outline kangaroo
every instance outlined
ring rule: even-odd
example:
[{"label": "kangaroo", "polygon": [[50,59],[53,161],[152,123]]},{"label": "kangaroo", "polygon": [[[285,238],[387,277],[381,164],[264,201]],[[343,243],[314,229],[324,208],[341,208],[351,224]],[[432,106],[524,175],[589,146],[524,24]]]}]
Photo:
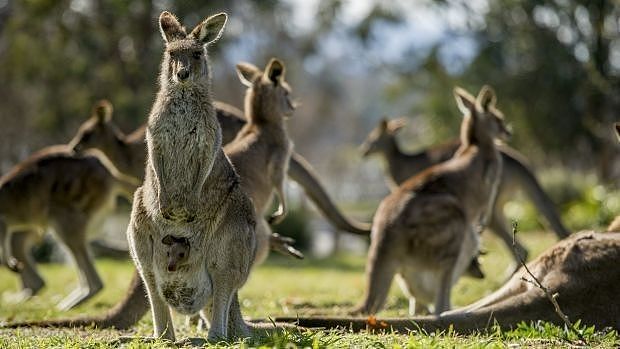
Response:
[{"label": "kangaroo", "polygon": [[[551,294],[558,294],[557,300],[562,310],[572,321],[581,320],[581,325],[594,326],[599,329],[610,327],[616,331],[620,330],[620,303],[617,296],[620,292],[620,269],[616,267],[620,262],[620,232],[598,233],[591,231],[587,231],[574,234],[552,246],[527,265],[529,269]],[[415,317],[403,319],[377,319],[370,324],[367,318],[354,318],[322,317],[304,318],[278,317],[273,321],[284,322],[294,322],[303,327],[335,328],[339,327],[354,331],[360,331],[371,328],[381,328],[405,333],[411,331],[421,330],[429,332],[450,329],[463,334],[485,330],[496,324],[503,330],[515,328],[520,322],[531,322],[541,320],[564,326],[563,320],[559,317],[544,292],[530,283],[531,276],[521,267],[504,285],[495,292],[468,306],[447,312],[437,317]]]},{"label": "kangaroo", "polygon": [[[248,87],[245,99],[245,110],[247,122],[239,132],[234,140],[224,147],[224,151],[230,159],[241,179],[241,186],[251,198],[257,213],[261,216],[270,206],[272,193],[276,194],[279,204],[277,211],[269,217],[269,223],[277,224],[284,218],[287,212],[286,199],[284,193],[284,183],[293,146],[284,126],[284,120],[292,115],[294,107],[289,98],[290,88],[285,79],[285,66],[280,60],[272,59],[266,67],[264,72],[250,63],[241,63],[236,66],[240,81]],[[273,234],[265,219],[259,218],[257,225],[257,251],[256,262],[261,263],[268,255],[270,238]]]},{"label": "kangaroo", "polygon": [[[501,177],[497,201],[493,209],[489,225],[490,230],[503,240],[513,255],[514,260],[518,262],[520,257],[527,260],[527,249],[518,241],[513,249],[513,238],[507,226],[503,210],[505,203],[514,197],[514,193],[517,188],[523,188],[537,208],[547,219],[557,236],[561,239],[567,237],[570,233],[563,225],[553,204],[546,194],[525,162],[524,157],[515,150],[502,144],[499,148],[503,160],[504,170]],[[396,188],[411,176],[433,165],[450,159],[460,146],[460,141],[455,141],[432,147],[413,154],[406,154],[401,151],[396,140],[396,134],[405,124],[404,119],[387,120],[383,119],[375,129],[371,131],[364,143],[360,147],[364,157],[374,154],[381,154],[386,161],[389,184],[392,189]]]},{"label": "kangaroo", "polygon": [[450,309],[450,291],[452,286],[463,273],[477,254],[479,245],[478,236],[480,228],[485,226],[488,214],[495,199],[503,162],[493,142],[509,134],[503,123],[503,116],[495,107],[496,95],[488,86],[484,86],[475,99],[462,89],[456,88],[454,92],[457,103],[464,116],[461,128],[461,146],[450,160],[431,167],[406,181],[383,200],[376,211],[373,221],[371,241],[366,269],[367,282],[365,299],[352,313],[375,314],[383,307],[392,279],[396,273],[401,279],[401,287],[410,300],[410,312],[415,313],[416,301],[425,307],[433,302],[436,315]]},{"label": "kangaroo", "polygon": [[117,195],[130,197],[137,186],[136,182],[119,173],[101,154],[92,153],[77,156],[67,146],[59,145],[42,149],[14,167],[10,172],[0,178],[0,241],[4,256],[4,263],[22,275],[22,291],[17,295],[18,300],[24,300],[36,294],[44,285],[44,281],[38,273],[29,249],[48,228],[52,228],[61,242],[69,252],[79,271],[79,287],[57,305],[61,309],[70,309],[89,299],[102,289],[103,284],[96,270],[86,242],[87,235],[114,206]]},{"label": "kangaroo", "polygon": [[[228,16],[222,13],[208,17],[187,34],[174,15],[165,11],[158,17],[165,48],[160,73],[160,87],[146,127],[147,157],[144,184],[135,191],[131,217],[127,232],[131,254],[146,288],[152,311],[155,337],[174,340],[175,335],[168,305],[181,313],[190,315],[200,312],[202,318],[210,324],[207,341],[236,339],[250,336],[252,332],[241,316],[237,292],[247,279],[256,254],[256,216],[252,202],[241,188],[240,179],[221,147],[221,130],[212,104],[210,70],[207,61],[207,47],[220,38]],[[167,234],[189,240],[190,252],[187,261],[173,272],[169,272],[165,244],[159,243]]]},{"label": "kangaroo", "polygon": [[167,246],[166,256],[168,257],[167,268],[168,272],[173,272],[177,270],[179,264],[185,264],[189,258],[190,246],[189,242],[187,238],[178,238],[171,235],[166,235],[161,242]]}]

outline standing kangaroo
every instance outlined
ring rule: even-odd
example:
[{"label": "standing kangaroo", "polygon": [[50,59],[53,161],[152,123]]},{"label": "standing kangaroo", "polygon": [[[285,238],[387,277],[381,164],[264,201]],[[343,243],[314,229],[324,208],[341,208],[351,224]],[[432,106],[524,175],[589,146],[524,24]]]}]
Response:
[{"label": "standing kangaroo", "polygon": [[469,266],[471,261],[478,253],[480,228],[484,227],[496,196],[502,169],[502,160],[495,146],[495,140],[508,134],[503,122],[503,116],[495,107],[495,93],[485,85],[476,99],[460,88],[455,88],[455,98],[464,116],[461,128],[461,145],[451,160],[431,167],[406,181],[381,202],[373,219],[371,242],[366,269],[367,281],[365,299],[354,313],[376,314],[383,306],[395,273],[402,279],[401,287],[410,300],[410,313],[415,312],[416,300],[424,307],[433,303],[436,315],[450,309],[450,293],[452,286]]},{"label": "standing kangaroo", "polygon": [[[130,251],[147,291],[153,316],[154,336],[174,340],[175,336],[169,306],[181,313],[190,315],[199,312],[210,325],[207,340],[244,338],[252,334],[241,315],[237,292],[247,279],[256,254],[255,215],[253,204],[241,188],[239,178],[221,147],[221,131],[212,102],[210,72],[207,57],[207,46],[218,40],[228,17],[223,13],[208,17],[187,34],[174,15],[164,11],[159,18],[160,29],[165,43],[165,48],[160,73],[160,88],[150,114],[146,129],[147,157],[144,185],[136,190],[130,222],[127,231]],[[168,271],[167,245],[162,242],[167,235],[187,239],[190,251],[187,261],[174,272]]]},{"label": "standing kangaroo", "polygon": [[[237,71],[242,83],[248,87],[245,99],[245,114],[247,122],[239,132],[234,140],[224,147],[224,151],[229,157],[241,179],[241,186],[251,198],[259,218],[257,224],[257,250],[256,263],[260,263],[268,256],[270,239],[273,235],[267,221],[261,216],[270,206],[272,192],[276,194],[279,204],[277,211],[270,216],[269,222],[277,224],[284,218],[287,212],[286,198],[284,194],[285,179],[293,147],[284,124],[285,119],[292,115],[294,107],[289,98],[290,88],[285,79],[285,66],[280,60],[272,59],[266,67],[264,72],[249,63],[241,63],[237,65]],[[286,253],[288,249],[281,252]]]},{"label": "standing kangaroo", "polygon": [[37,293],[44,285],[44,281],[38,273],[29,248],[48,228],[52,228],[61,242],[68,250],[79,271],[79,287],[59,303],[59,309],[70,309],[89,299],[104,287],[95,267],[87,245],[87,233],[97,226],[103,216],[113,209],[117,195],[121,195],[130,198],[137,184],[119,173],[105,158],[94,154],[75,155],[67,146],[52,146],[38,152],[16,166],[8,173],[0,178],[0,239],[5,261],[11,269],[21,273],[23,288],[18,297],[23,300]]},{"label": "standing kangaroo", "polygon": [[[573,321],[580,320],[582,325],[591,326],[601,329],[608,327],[620,332],[620,304],[618,297],[620,290],[620,232],[598,233],[587,231],[574,234],[552,246],[528,264],[528,268],[548,290],[550,294],[558,294],[557,300],[562,311]],[[354,331],[360,331],[370,328],[381,328],[405,333],[411,331],[420,330],[429,332],[451,330],[464,334],[486,330],[497,324],[503,330],[515,329],[520,322],[547,321],[563,327],[564,323],[543,291],[531,283],[531,276],[522,267],[497,291],[468,306],[445,313],[438,317],[415,317],[403,319],[376,319],[375,326],[369,324],[367,318],[351,318],[323,317],[301,318],[283,317],[273,319],[279,322],[294,322],[303,327],[344,328]]]},{"label": "standing kangaroo", "polygon": [[[513,238],[507,226],[503,210],[504,204],[514,197],[514,193],[517,188],[523,188],[537,208],[547,219],[557,236],[561,239],[567,237],[570,233],[563,225],[552,202],[548,197],[525,162],[523,156],[508,146],[503,145],[499,147],[504,166],[500,182],[497,201],[493,209],[489,223],[489,229],[502,239],[513,255],[514,260],[519,262],[519,257],[527,259],[527,251],[523,245],[516,241],[516,248],[512,248]],[[369,135],[361,147],[364,157],[377,153],[383,155],[386,161],[388,178],[391,187],[396,188],[413,175],[420,172],[433,165],[450,159],[460,146],[460,142],[456,141],[437,146],[412,154],[406,154],[401,151],[396,140],[396,134],[405,124],[404,119],[389,120],[383,119],[379,124]]]}]

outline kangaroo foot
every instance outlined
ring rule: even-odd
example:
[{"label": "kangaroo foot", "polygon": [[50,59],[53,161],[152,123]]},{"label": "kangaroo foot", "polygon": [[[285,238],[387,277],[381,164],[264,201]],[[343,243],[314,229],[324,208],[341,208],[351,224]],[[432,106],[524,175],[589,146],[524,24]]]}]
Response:
[{"label": "kangaroo foot", "polygon": [[35,290],[29,288],[25,288],[18,292],[4,293],[2,298],[6,303],[13,304],[17,304],[25,302],[29,300],[38,293],[39,289]]},{"label": "kangaroo foot", "polygon": [[89,289],[79,288],[71,292],[71,294],[61,301],[57,306],[58,309],[63,310],[68,310],[73,308],[83,303],[91,298],[101,290],[102,286],[98,287]]}]

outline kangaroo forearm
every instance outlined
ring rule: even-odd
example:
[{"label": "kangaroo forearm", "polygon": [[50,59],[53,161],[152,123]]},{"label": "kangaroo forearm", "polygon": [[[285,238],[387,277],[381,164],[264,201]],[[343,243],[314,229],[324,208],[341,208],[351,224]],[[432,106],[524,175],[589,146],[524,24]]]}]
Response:
[{"label": "kangaroo forearm", "polygon": [[303,187],[305,192],[325,216],[336,228],[347,231],[354,234],[363,235],[369,235],[370,231],[370,224],[358,222],[347,218],[342,214],[325,191],[316,174],[309,163],[299,154],[293,153],[290,160],[288,174],[291,178]]}]

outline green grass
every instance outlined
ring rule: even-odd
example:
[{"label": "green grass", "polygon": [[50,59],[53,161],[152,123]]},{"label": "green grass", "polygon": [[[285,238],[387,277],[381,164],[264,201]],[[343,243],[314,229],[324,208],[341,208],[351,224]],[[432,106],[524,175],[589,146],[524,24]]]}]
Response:
[{"label": "green grass", "polygon": [[[343,255],[322,260],[308,259],[301,262],[275,256],[255,270],[240,293],[243,314],[249,317],[272,317],[280,315],[302,315],[319,309],[328,314],[338,314],[359,301],[363,294],[365,260],[363,256]],[[409,334],[354,334],[341,331],[301,331],[291,330],[235,344],[246,347],[308,347],[314,348],[331,347],[425,348],[434,347],[500,348],[517,346],[538,347],[564,347],[575,342],[570,331],[543,323],[522,326],[510,332],[491,331],[481,334],[462,336],[453,333]],[[46,288],[30,301],[20,304],[10,304],[3,297],[0,310],[0,321],[17,321],[31,319],[42,319],[98,313],[112,306],[125,292],[134,268],[129,261],[98,260],[97,267],[106,285],[102,292],[79,308],[68,312],[57,311],[54,305],[76,285],[76,276],[72,267],[50,264],[42,265],[41,270],[47,283]],[[119,336],[149,336],[152,330],[150,315],[129,331],[82,329],[77,330],[39,329],[0,330],[0,348],[22,347],[26,348],[57,347],[93,348],[110,347]],[[462,278],[453,290],[452,298],[455,305],[464,305],[489,293],[505,281],[510,264],[506,249],[492,236],[484,236],[483,247],[488,252],[483,258],[483,268],[487,276],[484,281]],[[598,332],[580,325],[587,346],[615,347],[619,344],[616,332]],[[399,289],[393,284],[385,310],[379,316],[406,316],[407,303]],[[520,237],[530,249],[533,257],[555,241],[554,235],[538,233],[522,233]],[[206,335],[186,324],[183,316],[174,316],[178,338],[201,337]],[[0,270],[0,295],[18,290],[18,279],[6,270]],[[167,347],[163,342],[146,343],[135,341],[128,344],[128,348]]]}]

